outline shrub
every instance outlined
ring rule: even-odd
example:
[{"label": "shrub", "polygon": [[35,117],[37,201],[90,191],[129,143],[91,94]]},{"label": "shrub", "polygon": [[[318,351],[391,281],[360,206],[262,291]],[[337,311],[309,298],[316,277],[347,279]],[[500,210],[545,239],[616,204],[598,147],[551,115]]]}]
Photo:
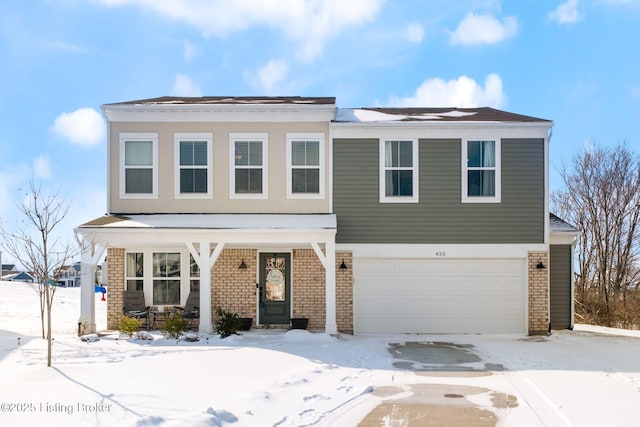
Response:
[{"label": "shrub", "polygon": [[131,338],[138,328],[142,325],[142,321],[139,319],[131,317],[125,315],[121,315],[118,321],[117,327],[120,332],[126,334]]},{"label": "shrub", "polygon": [[216,331],[220,336],[221,338],[225,338],[229,336],[237,333],[241,326],[241,322],[239,314],[229,310],[225,310],[221,308],[217,308],[216,313],[216,318],[215,325]]},{"label": "shrub", "polygon": [[189,323],[187,319],[183,319],[180,314],[176,314],[166,320],[164,325],[163,332],[167,337],[172,338],[179,338],[182,334],[188,330]]}]

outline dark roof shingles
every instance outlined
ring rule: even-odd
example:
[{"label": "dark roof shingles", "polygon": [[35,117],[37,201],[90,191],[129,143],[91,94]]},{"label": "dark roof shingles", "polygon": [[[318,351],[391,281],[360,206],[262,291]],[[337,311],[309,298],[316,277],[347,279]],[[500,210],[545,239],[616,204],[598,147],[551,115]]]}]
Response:
[{"label": "dark roof shingles", "polygon": [[[551,122],[550,120],[513,113],[488,107],[469,108],[443,107],[378,107],[374,108],[366,107],[361,110],[373,111],[385,114],[394,115],[407,116],[401,121],[458,121],[467,122],[471,121],[476,122]],[[454,115],[446,115],[452,111],[466,113],[458,116]],[[423,118],[419,116],[439,116],[439,119],[427,118]]]},{"label": "dark roof shingles", "polygon": [[336,97],[311,97],[289,96],[266,96],[262,97],[256,96],[219,96],[185,97],[163,96],[161,97],[121,102],[106,104],[104,106],[131,105],[229,105],[250,105],[254,104],[283,105],[287,104],[298,105],[335,105]]}]

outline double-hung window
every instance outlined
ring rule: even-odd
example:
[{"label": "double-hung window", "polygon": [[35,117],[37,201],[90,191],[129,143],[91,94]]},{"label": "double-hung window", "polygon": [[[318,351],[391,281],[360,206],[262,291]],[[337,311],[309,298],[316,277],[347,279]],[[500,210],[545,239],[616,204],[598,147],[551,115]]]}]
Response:
[{"label": "double-hung window", "polygon": [[153,305],[179,305],[181,301],[180,295],[181,279],[180,259],[181,253],[153,253],[152,259],[153,265]]},{"label": "double-hung window", "polygon": [[324,133],[312,133],[308,134],[298,133],[287,133],[287,140],[286,154],[287,158],[287,198],[320,198],[324,197]]},{"label": "double-hung window", "polygon": [[416,140],[380,140],[380,203],[416,203],[419,201],[418,192],[418,144]]},{"label": "double-hung window", "polygon": [[266,133],[230,133],[230,194],[231,198],[266,198],[268,193],[267,170],[268,137]]},{"label": "double-hung window", "polygon": [[213,177],[210,157],[211,155],[212,133],[178,133],[174,135],[174,156],[176,163],[175,168],[176,174],[174,178],[175,183],[174,188],[176,198],[211,198]]},{"label": "double-hung window", "polygon": [[143,253],[137,252],[130,252],[126,254],[126,264],[125,268],[126,272],[126,290],[133,291],[143,291],[144,277],[144,258]]},{"label": "double-hung window", "polygon": [[157,183],[158,179],[157,158],[157,148],[158,138],[157,133],[120,133],[120,198],[157,198]]},{"label": "double-hung window", "polygon": [[199,267],[197,263],[191,254],[189,254],[190,265],[189,278],[189,287],[190,291],[200,291],[200,271]]},{"label": "double-hung window", "polygon": [[462,202],[471,203],[499,203],[501,200],[500,145],[500,140],[462,140]]}]

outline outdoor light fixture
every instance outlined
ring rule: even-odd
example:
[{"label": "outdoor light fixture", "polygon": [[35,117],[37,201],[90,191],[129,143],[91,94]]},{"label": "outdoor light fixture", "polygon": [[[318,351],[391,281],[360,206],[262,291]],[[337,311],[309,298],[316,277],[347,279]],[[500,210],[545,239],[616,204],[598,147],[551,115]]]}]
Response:
[{"label": "outdoor light fixture", "polygon": [[544,269],[545,267],[545,265],[541,262],[543,261],[539,261],[537,265],[536,266],[537,269]]},{"label": "outdoor light fixture", "polygon": [[343,258],[341,265],[340,264],[339,269],[347,269],[348,267],[344,261],[344,260]]},{"label": "outdoor light fixture", "polygon": [[241,269],[247,269],[247,266],[244,260],[244,258],[241,262],[241,263],[238,268]]}]

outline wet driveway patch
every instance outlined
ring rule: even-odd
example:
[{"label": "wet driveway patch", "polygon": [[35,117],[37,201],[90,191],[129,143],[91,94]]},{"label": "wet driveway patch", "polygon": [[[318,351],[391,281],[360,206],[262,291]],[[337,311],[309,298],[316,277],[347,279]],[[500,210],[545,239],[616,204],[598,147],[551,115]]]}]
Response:
[{"label": "wet driveway patch", "polygon": [[[382,387],[373,391],[373,394],[385,399],[359,423],[359,427],[370,427],[383,425],[396,426],[454,426],[477,427],[495,427],[499,419],[492,409],[518,406],[516,396],[506,395],[481,387],[445,384],[414,384],[401,387]],[[492,404],[488,407],[482,407],[471,400],[491,400]]]},{"label": "wet driveway patch", "polygon": [[482,360],[470,350],[474,347],[470,345],[463,345],[445,342],[406,342],[404,343],[390,343],[388,350],[391,355],[398,360],[392,364],[398,369],[419,371],[432,370],[460,371],[477,370],[472,367],[463,365],[477,363]]},{"label": "wet driveway patch", "polygon": [[[382,386],[374,389],[371,394],[380,399],[380,403],[359,423],[360,427],[387,425],[412,427],[435,426],[495,427],[498,422],[498,411],[519,406],[517,397],[482,387],[458,384],[415,383],[396,386]],[[410,341],[403,343],[390,343],[388,349],[394,360],[393,365],[396,369],[413,371],[416,375],[435,377],[469,377],[493,375],[492,371],[504,371],[504,366],[493,363],[486,363],[473,351],[474,347],[470,345],[447,342],[420,342]],[[490,402],[488,405],[480,402]]]}]

